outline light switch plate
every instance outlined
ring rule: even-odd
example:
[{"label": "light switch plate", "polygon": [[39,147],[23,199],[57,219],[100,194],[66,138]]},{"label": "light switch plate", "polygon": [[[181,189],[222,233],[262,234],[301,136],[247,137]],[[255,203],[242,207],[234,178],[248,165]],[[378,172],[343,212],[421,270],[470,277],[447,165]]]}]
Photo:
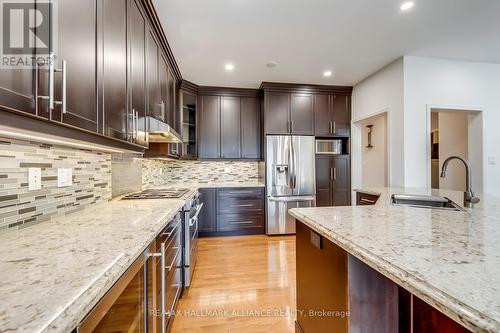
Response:
[{"label": "light switch plate", "polygon": [[41,189],[41,168],[28,168],[28,190],[30,191],[37,190]]},{"label": "light switch plate", "polygon": [[58,168],[58,174],[57,178],[58,182],[58,187],[67,187],[72,185],[72,169],[70,168]]},{"label": "light switch plate", "polygon": [[489,155],[488,158],[488,165],[496,165],[496,156],[494,155]]}]

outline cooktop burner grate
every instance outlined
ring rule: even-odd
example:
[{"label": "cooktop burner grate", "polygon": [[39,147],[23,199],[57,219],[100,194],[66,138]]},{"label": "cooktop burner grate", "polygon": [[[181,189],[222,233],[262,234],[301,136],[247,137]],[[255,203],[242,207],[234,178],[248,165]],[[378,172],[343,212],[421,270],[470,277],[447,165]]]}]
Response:
[{"label": "cooktop burner grate", "polygon": [[149,189],[139,192],[130,194],[123,197],[122,200],[141,199],[162,199],[175,198],[179,198],[186,194],[190,190],[186,189]]}]

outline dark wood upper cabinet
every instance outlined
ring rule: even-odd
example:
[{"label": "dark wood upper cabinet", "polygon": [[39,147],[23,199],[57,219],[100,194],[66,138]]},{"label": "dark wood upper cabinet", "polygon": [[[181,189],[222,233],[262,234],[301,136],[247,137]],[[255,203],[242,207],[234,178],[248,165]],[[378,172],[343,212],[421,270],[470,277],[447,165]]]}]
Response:
[{"label": "dark wood upper cabinet", "polygon": [[259,104],[257,98],[249,97],[241,97],[241,157],[245,159],[261,159],[261,121]]},{"label": "dark wood upper cabinet", "polygon": [[291,94],[290,121],[290,133],[297,135],[314,135],[314,127],[313,104],[313,96],[309,94]]},{"label": "dark wood upper cabinet", "polygon": [[239,97],[229,97],[223,96],[221,99],[221,157],[225,159],[235,159],[240,158],[240,125],[241,105],[241,101]]},{"label": "dark wood upper cabinet", "polygon": [[290,93],[270,92],[265,92],[265,114],[264,116],[265,120],[264,124],[265,130],[265,134],[273,134],[277,135],[284,134],[289,134],[290,130],[290,121],[289,117],[290,103]]},{"label": "dark wood upper cabinet", "polygon": [[330,95],[320,94],[322,95],[314,95],[314,106],[315,128],[315,135],[322,137],[331,136],[332,134],[331,112]]},{"label": "dark wood upper cabinet", "polygon": [[[36,93],[35,70],[28,68],[24,69],[16,68],[4,68],[0,68],[0,107],[32,114],[36,114]],[[23,3],[31,3],[31,8],[35,10],[35,0],[27,1]],[[36,56],[36,51],[31,55]]]},{"label": "dark wood upper cabinet", "polygon": [[333,129],[333,134],[340,136],[348,136],[350,133],[351,111],[350,100],[350,96],[346,95],[334,95],[332,99],[333,111],[332,115]]},{"label": "dark wood upper cabinet", "polygon": [[160,88],[160,110],[159,119],[169,124],[171,120],[169,112],[168,104],[170,100],[170,93],[168,85],[168,68],[167,61],[164,59],[159,50],[158,49],[159,54],[158,55],[159,62],[158,63],[159,67],[158,78],[159,81],[158,84]]},{"label": "dark wood upper cabinet", "polygon": [[200,97],[199,125],[199,157],[203,159],[213,159],[220,158],[220,102],[221,98],[218,96],[205,95]]},{"label": "dark wood upper cabinet", "polygon": [[161,119],[161,100],[159,82],[159,73],[158,48],[157,43],[152,31],[148,29],[147,34],[146,52],[147,84],[147,93],[148,91],[147,105],[148,115],[152,116],[158,119]]},{"label": "dark wood upper cabinet", "polygon": [[211,87],[199,87],[200,91],[199,104],[199,114],[197,125],[199,129],[198,152],[199,159],[261,159],[261,113],[257,91],[252,89],[246,89]]},{"label": "dark wood upper cabinet", "polygon": [[101,2],[103,7],[102,48],[102,103],[104,123],[104,133],[108,136],[123,140],[127,140],[129,131],[132,127],[132,115],[128,113],[127,106],[127,0],[111,0]]},{"label": "dark wood upper cabinet", "polygon": [[[96,24],[98,15],[106,16],[109,6],[118,6],[122,4],[107,4],[107,2],[97,2],[93,0],[71,0],[58,2],[58,26],[54,28],[58,33],[56,52],[57,58],[54,66],[56,70],[54,77],[54,101],[63,102],[63,81],[66,77],[66,113],[62,109],[62,104],[56,104],[53,111],[48,113],[48,104],[43,102],[39,104],[39,114],[53,120],[91,131],[103,131],[98,126],[100,122],[97,104],[97,80],[98,58],[103,55],[103,50],[97,49],[96,37],[102,41],[103,36],[98,33],[104,31],[112,33],[110,26],[101,27]],[[48,84],[47,71],[43,71],[39,85],[39,89],[43,95],[48,95]],[[66,73],[62,72],[64,60],[66,64]],[[116,21],[123,19],[118,12]],[[104,48],[111,46],[107,44]],[[117,23],[113,19],[113,24]]]},{"label": "dark wood upper cabinet", "polygon": [[145,57],[146,45],[146,20],[138,4],[135,0],[128,0],[129,8],[128,12],[129,18],[128,24],[129,46],[129,89],[131,116],[137,118],[131,123],[137,127],[129,133],[130,138],[133,142],[147,146],[146,128],[147,130],[146,117],[146,61]]},{"label": "dark wood upper cabinet", "polygon": [[167,76],[167,80],[168,84],[167,87],[169,92],[168,109],[168,120],[167,122],[175,131],[180,132],[179,113],[180,112],[177,108],[177,84],[174,76],[172,72],[169,67]]}]

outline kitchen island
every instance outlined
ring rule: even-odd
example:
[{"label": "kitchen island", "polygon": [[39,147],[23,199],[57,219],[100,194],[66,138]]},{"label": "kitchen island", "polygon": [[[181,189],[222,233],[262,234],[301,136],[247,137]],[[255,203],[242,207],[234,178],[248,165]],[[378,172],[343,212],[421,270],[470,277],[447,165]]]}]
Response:
[{"label": "kitchen island", "polygon": [[448,197],[459,205],[463,206],[463,192],[392,188],[360,189],[359,192],[380,196],[374,205],[345,207],[304,208],[289,211],[298,220],[297,245],[297,279],[298,329],[308,333],[313,331],[309,327],[320,328],[327,332],[332,330],[323,325],[325,316],[301,314],[301,311],[334,306],[335,313],[329,317],[331,325],[336,325],[338,331],[365,332],[368,326],[371,332],[500,332],[500,198],[481,196],[481,202],[471,209],[452,211],[396,206],[390,203],[391,194],[395,193],[436,195]]}]

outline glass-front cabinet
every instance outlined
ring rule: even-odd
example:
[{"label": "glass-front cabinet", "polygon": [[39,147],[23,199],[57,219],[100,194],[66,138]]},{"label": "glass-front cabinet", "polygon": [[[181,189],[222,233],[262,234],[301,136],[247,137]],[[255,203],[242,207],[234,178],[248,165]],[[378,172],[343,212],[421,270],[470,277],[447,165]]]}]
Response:
[{"label": "glass-front cabinet", "polygon": [[190,92],[185,91],[181,91],[182,99],[182,134],[182,157],[189,159],[195,159],[197,156],[197,118],[197,96]]}]

